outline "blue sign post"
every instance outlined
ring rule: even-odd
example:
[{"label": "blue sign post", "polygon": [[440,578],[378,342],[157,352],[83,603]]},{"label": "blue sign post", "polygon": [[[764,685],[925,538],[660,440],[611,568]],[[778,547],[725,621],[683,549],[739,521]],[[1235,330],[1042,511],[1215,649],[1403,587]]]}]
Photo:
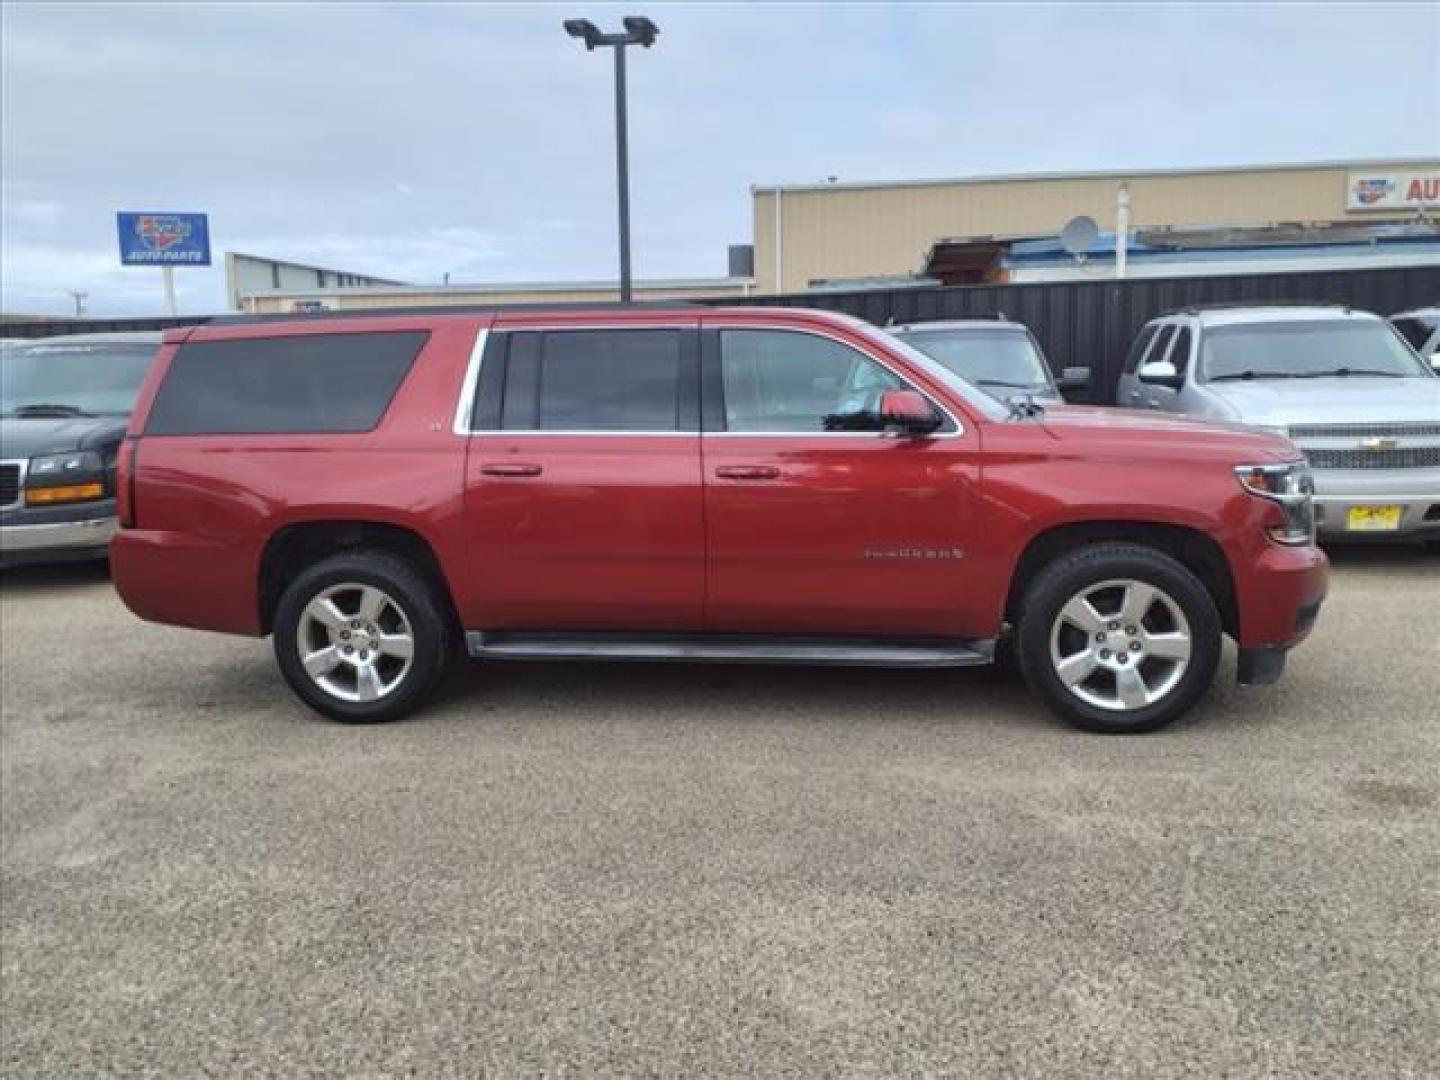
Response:
[{"label": "blue sign post", "polygon": [[116,213],[121,261],[122,265],[159,266],[163,271],[167,301],[172,317],[178,314],[174,288],[173,270],[175,266],[209,266],[211,262],[207,216],[201,213],[152,212],[121,212]]}]

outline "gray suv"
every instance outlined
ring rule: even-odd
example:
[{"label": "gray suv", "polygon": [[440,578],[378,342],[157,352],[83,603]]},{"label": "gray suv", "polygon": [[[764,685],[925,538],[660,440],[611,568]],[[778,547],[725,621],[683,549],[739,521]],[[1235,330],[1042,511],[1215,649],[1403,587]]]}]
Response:
[{"label": "gray suv", "polygon": [[1120,406],[1171,411],[1265,427],[1286,434],[1305,454],[1313,468],[1319,533],[1330,539],[1387,536],[1440,540],[1440,378],[1384,320],[1373,314],[1336,306],[1254,307],[1184,310],[1148,322],[1133,344],[1116,392]]},{"label": "gray suv", "polygon": [[954,320],[922,322],[886,327],[888,332],[934,359],[947,369],[1001,401],[1029,397],[1041,403],[1061,403],[1061,390],[1081,389],[1089,385],[1090,371],[1084,367],[1066,368],[1057,382],[1036,339],[1025,325],[1002,318],[993,320]]}]

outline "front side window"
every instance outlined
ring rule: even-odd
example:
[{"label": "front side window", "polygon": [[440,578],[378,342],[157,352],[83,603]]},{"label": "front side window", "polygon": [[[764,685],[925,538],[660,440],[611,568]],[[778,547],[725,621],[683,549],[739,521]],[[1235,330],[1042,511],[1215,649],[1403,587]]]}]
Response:
[{"label": "front side window", "polygon": [[368,432],[377,425],[429,335],[424,331],[298,335],[192,342],[180,346],[151,409],[145,433],[153,435],[310,433]]},{"label": "front side window", "polygon": [[968,328],[944,330],[914,331],[899,336],[934,359],[953,373],[982,388],[1001,391],[1045,391],[1053,388],[1052,379],[1038,346],[1030,334],[1022,330]]},{"label": "front side window", "polygon": [[679,430],[681,332],[676,330],[580,330],[572,331],[522,332],[511,334],[501,407],[501,428],[508,430],[669,432]]},{"label": "front side window", "polygon": [[11,417],[123,416],[130,413],[157,348],[155,343],[7,343],[0,347],[0,415]]},{"label": "front side window", "polygon": [[1207,380],[1309,378],[1332,376],[1427,377],[1424,365],[1385,323],[1379,321],[1330,319],[1234,324],[1207,329],[1202,341],[1202,371]]},{"label": "front side window", "polygon": [[1391,323],[1396,330],[1417,352],[1422,351],[1432,335],[1440,324],[1440,316],[1427,319],[1420,317],[1411,317],[1396,319]]},{"label": "front side window", "polygon": [[1182,326],[1177,331],[1168,357],[1169,361],[1175,368],[1178,374],[1184,375],[1188,369],[1192,346],[1192,335],[1189,327]]},{"label": "front side window", "polygon": [[722,377],[727,430],[736,432],[801,433],[884,430],[879,407],[883,392],[905,386],[901,379],[879,363],[849,346],[823,337],[801,332],[758,330],[725,330],[720,332]]},{"label": "front side window", "polygon": [[1157,334],[1158,326],[1152,324],[1145,327],[1136,338],[1126,359],[1124,370],[1126,374],[1132,374],[1136,372],[1151,343]]}]

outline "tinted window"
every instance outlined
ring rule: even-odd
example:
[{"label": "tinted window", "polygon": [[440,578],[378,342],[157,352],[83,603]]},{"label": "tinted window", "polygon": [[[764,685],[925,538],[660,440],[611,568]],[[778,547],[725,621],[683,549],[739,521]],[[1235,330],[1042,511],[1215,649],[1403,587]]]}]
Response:
[{"label": "tinted window", "polygon": [[1183,374],[1187,371],[1191,352],[1191,329],[1182,326],[1175,336],[1168,360],[1175,366],[1178,374]]},{"label": "tinted window", "polygon": [[721,332],[721,365],[727,429],[731,431],[775,432],[817,432],[843,430],[880,430],[879,399],[884,390],[902,387],[904,382],[884,367],[851,347],[816,335],[785,331],[738,330]]},{"label": "tinted window", "polygon": [[1167,324],[1159,327],[1155,340],[1141,364],[1166,360],[1169,347],[1174,337],[1176,328],[1174,324]]},{"label": "tinted window", "polygon": [[1135,340],[1127,357],[1124,370],[1127,374],[1135,372],[1148,347],[1156,334],[1158,327],[1154,325],[1144,327]]},{"label": "tinted window", "polygon": [[507,430],[677,431],[680,396],[681,332],[669,330],[603,330],[512,334],[501,407],[501,426]]},{"label": "tinted window", "polygon": [[421,331],[310,335],[191,343],[181,346],[156,397],[146,428],[148,434],[361,432],[374,429],[429,335]]},{"label": "tinted window", "polygon": [[1434,331],[1437,320],[1423,320],[1419,318],[1395,319],[1392,324],[1395,328],[1410,345],[1418,351],[1422,350]]}]

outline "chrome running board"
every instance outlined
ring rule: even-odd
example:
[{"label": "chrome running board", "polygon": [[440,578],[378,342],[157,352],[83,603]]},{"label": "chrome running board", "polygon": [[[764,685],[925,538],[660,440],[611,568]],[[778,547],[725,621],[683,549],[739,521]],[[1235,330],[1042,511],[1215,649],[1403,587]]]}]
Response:
[{"label": "chrome running board", "polygon": [[993,662],[994,640],[876,638],[713,634],[636,634],[564,632],[492,632],[472,631],[465,633],[468,652],[475,658],[542,661],[554,660],[792,664],[934,668],[978,666]]}]

